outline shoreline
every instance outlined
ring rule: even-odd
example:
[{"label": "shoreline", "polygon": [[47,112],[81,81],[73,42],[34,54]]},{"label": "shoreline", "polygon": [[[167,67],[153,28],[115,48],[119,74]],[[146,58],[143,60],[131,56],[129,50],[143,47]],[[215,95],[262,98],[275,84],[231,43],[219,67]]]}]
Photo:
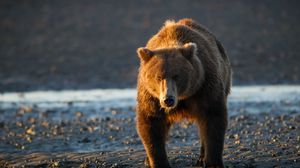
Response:
[{"label": "shoreline", "polygon": [[[19,108],[30,108],[34,107],[39,110],[45,111],[50,109],[59,111],[66,110],[74,111],[72,110],[87,111],[86,114],[91,116],[91,118],[116,117],[126,118],[128,114],[120,115],[113,115],[109,113],[110,109],[130,108],[128,110],[134,110],[136,103],[136,90],[132,88],[125,89],[104,89],[82,90],[48,91],[18,92],[9,92],[0,94],[0,106],[2,110],[16,110]],[[300,106],[298,102],[300,102],[300,85],[267,85],[258,86],[233,86],[228,99],[229,115],[234,115],[242,113],[249,113],[274,112],[279,111],[283,112],[288,111],[300,111]],[[129,113],[130,117],[134,117],[134,113]],[[63,117],[73,117],[67,115]]]}]

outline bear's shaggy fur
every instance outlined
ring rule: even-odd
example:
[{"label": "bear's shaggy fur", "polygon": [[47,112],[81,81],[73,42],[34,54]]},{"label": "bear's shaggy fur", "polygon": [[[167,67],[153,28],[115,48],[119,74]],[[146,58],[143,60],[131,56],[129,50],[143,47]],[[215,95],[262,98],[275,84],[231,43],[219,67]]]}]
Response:
[{"label": "bear's shaggy fur", "polygon": [[139,71],[137,89],[138,93],[137,98],[137,130],[145,148],[147,155],[147,163],[152,167],[170,167],[165,148],[165,143],[170,126],[175,122],[185,118],[196,122],[199,128],[200,140],[201,145],[198,166],[219,167],[224,167],[222,158],[224,139],[227,123],[227,97],[230,91],[231,83],[231,70],[229,60],[220,42],[211,33],[194,21],[190,19],[182,19],[177,22],[171,21],[167,21],[160,31],[149,40],[146,46],[137,50],[141,62]]}]

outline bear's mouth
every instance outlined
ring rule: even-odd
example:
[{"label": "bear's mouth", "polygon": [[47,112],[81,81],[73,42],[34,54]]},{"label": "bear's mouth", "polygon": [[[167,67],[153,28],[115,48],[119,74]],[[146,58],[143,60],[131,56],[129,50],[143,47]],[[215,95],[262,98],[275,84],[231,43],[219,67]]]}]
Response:
[{"label": "bear's mouth", "polygon": [[165,112],[165,113],[169,114],[170,113],[176,109],[176,105],[175,107],[165,107],[163,108]]}]

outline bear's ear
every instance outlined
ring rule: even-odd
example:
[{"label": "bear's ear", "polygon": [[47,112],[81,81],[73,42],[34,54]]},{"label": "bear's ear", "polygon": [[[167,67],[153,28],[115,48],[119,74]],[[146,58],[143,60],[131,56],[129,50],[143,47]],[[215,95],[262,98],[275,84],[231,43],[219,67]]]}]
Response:
[{"label": "bear's ear", "polygon": [[193,43],[192,42],[184,44],[182,50],[181,48],[182,55],[188,59],[192,58],[192,57],[197,55],[197,47],[196,43]]},{"label": "bear's ear", "polygon": [[147,48],[143,47],[141,47],[137,49],[137,52],[140,59],[145,62],[149,61],[154,54],[154,52],[153,52]]}]

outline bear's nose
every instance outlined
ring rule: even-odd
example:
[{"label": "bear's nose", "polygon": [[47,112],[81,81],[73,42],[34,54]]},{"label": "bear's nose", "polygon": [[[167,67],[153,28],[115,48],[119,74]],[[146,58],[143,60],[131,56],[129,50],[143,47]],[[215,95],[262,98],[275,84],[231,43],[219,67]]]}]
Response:
[{"label": "bear's nose", "polygon": [[169,107],[173,106],[175,102],[174,98],[172,97],[167,97],[164,101],[165,104]]}]

